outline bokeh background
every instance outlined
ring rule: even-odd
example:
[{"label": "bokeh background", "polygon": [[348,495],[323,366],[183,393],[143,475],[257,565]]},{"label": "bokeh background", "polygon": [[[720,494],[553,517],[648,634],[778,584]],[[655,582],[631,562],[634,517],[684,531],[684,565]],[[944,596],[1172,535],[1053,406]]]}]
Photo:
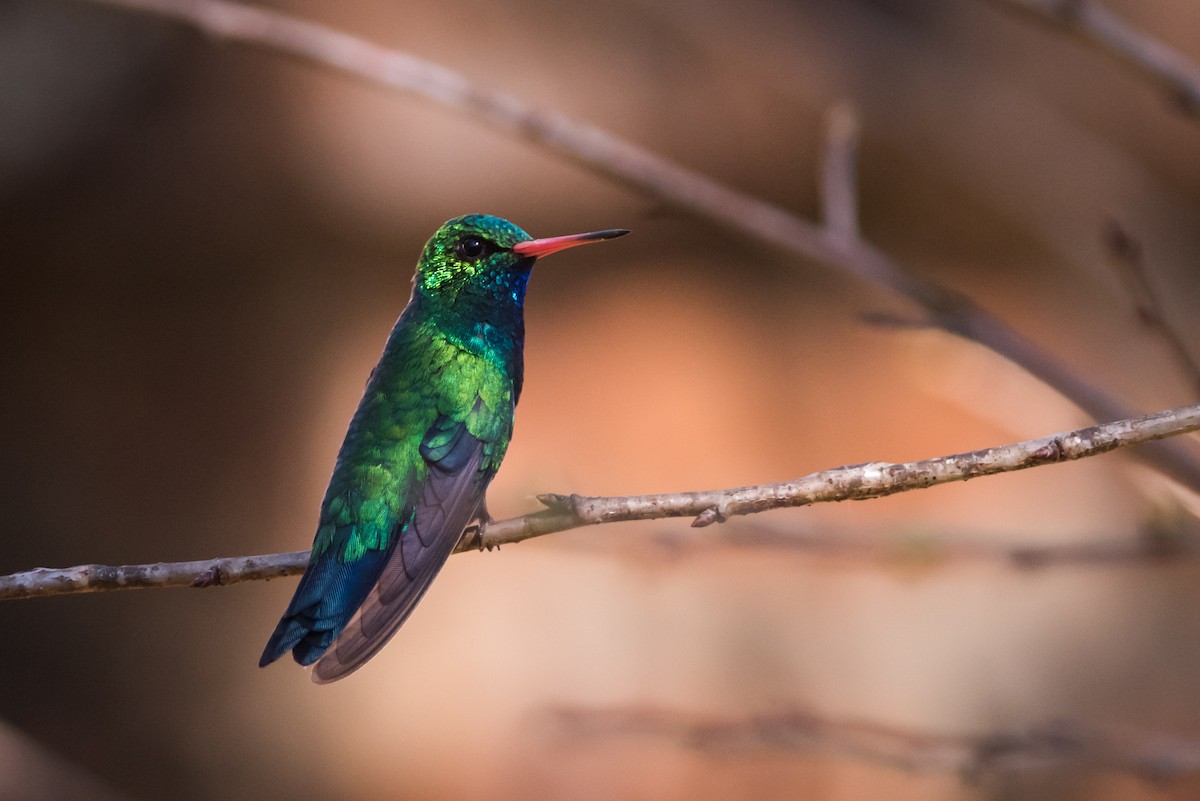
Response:
[{"label": "bokeh background", "polygon": [[[89,562],[120,564],[292,550],[308,546],[325,480],[366,376],[404,300],[420,245],[445,218],[474,210],[504,215],[539,236],[623,225],[635,235],[540,263],[528,299],[527,379],[514,443],[488,501],[499,518],[534,510],[539,491],[627,494],[770,482],[841,464],[927,457],[1053,433],[1089,422],[1074,406],[994,355],[938,332],[867,326],[863,313],[911,311],[893,297],[673,210],[454,113],[276,55],[227,44],[149,17],[66,0],[4,0],[0,15],[0,573]],[[793,709],[920,732],[977,735],[1065,721],[1180,739],[1200,738],[1200,570],[1187,562],[1021,571],[1002,560],[936,559],[936,543],[1038,544],[1133,540],[1151,526],[1188,526],[1187,497],[1123,454],[862,503],[778,512],[695,532],[683,521],[598,527],[453,559],[417,614],[385,651],[349,681],[317,688],[291,663],[258,670],[260,648],[292,592],[294,579],[207,590],[144,591],[0,603],[0,799],[345,799],[1184,799],[1200,795],[1200,778],[1155,784],[1098,766],[988,772],[969,781],[794,747],[705,750],[667,735],[572,737],[551,710],[655,709],[736,721]],[[622,0],[596,4],[278,0],[272,6],[443,63],[479,82],[601,127],[807,217],[815,216],[823,115],[848,100],[862,118],[861,207],[864,235],[913,270],[959,289],[1138,409],[1149,411],[1195,400],[1165,348],[1140,325],[1102,240],[1111,219],[1137,237],[1170,319],[1196,352],[1200,284],[1200,125],[1104,55],[983,0]],[[1200,62],[1200,17],[1191,0],[1112,0],[1108,7]],[[934,550],[934,559],[821,556],[785,546],[788,535],[833,533]]]}]

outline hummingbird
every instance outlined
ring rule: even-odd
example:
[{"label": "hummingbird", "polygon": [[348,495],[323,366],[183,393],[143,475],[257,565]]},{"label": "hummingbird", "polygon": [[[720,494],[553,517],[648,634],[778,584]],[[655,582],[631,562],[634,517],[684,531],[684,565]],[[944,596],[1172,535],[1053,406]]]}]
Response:
[{"label": "hummingbird", "polygon": [[309,563],[290,603],[266,645],[259,666],[269,665],[290,650],[297,664],[314,665],[312,681],[327,684],[351,674],[376,654],[408,618],[469,526],[487,524],[485,493],[508,448],[523,380],[524,306],[527,284],[536,259],[560,250],[626,235],[620,228],[536,240],[507,219],[474,213],[446,221],[425,245],[414,275],[411,298],[393,328],[346,433],[320,512]]}]

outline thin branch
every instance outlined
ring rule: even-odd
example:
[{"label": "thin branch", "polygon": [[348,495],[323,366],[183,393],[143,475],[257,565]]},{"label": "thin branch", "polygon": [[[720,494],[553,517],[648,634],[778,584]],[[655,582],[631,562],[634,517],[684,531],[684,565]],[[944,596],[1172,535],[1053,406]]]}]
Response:
[{"label": "thin branch", "polygon": [[0,577],[0,600],[122,590],[175,587],[191,587],[200,588],[299,575],[308,566],[309,550],[253,556],[221,558],[196,561],[115,566],[94,564],[62,568],[37,568]]},{"label": "thin branch", "polygon": [[1168,321],[1161,300],[1155,291],[1145,266],[1141,243],[1133,237],[1116,221],[1110,221],[1105,230],[1105,240],[1112,262],[1130,295],[1140,322],[1166,344],[1180,369],[1192,386],[1197,398],[1200,398],[1200,365],[1192,356],[1184,339]]},{"label": "thin branch", "polygon": [[538,498],[550,508],[541,512],[489,525],[477,546],[489,547],[489,537],[507,543],[587,525],[632,520],[658,519],[669,517],[694,517],[692,525],[699,528],[737,516],[781,508],[847,500],[863,500],[946,483],[1097,455],[1108,451],[1200,429],[1200,404],[1003,446],[906,463],[874,462],[822,471],[792,481],[732,489],[620,497],[544,495]]},{"label": "thin branch", "polygon": [[1141,736],[1095,729],[1076,723],[1060,723],[978,735],[932,733],[856,720],[829,719],[803,710],[732,719],[647,707],[604,709],[557,707],[547,712],[556,743],[566,746],[591,744],[600,739],[635,736],[663,737],[681,746],[708,753],[739,754],[749,751],[825,752],[917,773],[954,772],[973,782],[991,774],[1063,766],[1081,766],[1134,775],[1156,781],[1181,778],[1200,772],[1200,741]]},{"label": "thin branch", "polygon": [[[622,521],[693,517],[693,527],[704,527],[740,515],[825,502],[870,499],[951,482],[1083,458],[1200,429],[1200,404],[1022,442],[970,452],[906,463],[873,462],[814,473],[793,481],[729,489],[634,496],[600,497],[549,494],[538,497],[547,509],[519,517],[491,523],[481,531],[468,531],[455,550],[488,549],[570,529]],[[213,586],[299,574],[305,568],[306,552],[176,563],[124,566],[88,565],[62,569],[42,568],[0,577],[0,600],[147,587]]]},{"label": "thin branch", "polygon": [[[850,240],[778,207],[732,189],[594,127],[579,123],[556,112],[536,109],[510,94],[483,89],[443,66],[275,11],[221,0],[87,0],[94,3],[149,13],[180,22],[212,36],[291,55],[377,85],[413,93],[528,141],[638,191],[736,231],[798,255],[830,265],[861,280],[903,296],[922,308],[930,324],[977,342],[1002,355],[1075,402],[1093,419],[1113,420],[1134,416],[1132,410],[957,292],[913,274],[861,239]],[[1175,442],[1156,444],[1139,451],[1139,458],[1187,487],[1200,491],[1200,459],[1194,449]]]},{"label": "thin branch", "polygon": [[1052,544],[1014,544],[1001,538],[964,540],[929,531],[900,531],[884,532],[834,528],[824,525],[810,529],[797,522],[784,526],[754,525],[725,528],[703,537],[676,528],[657,530],[633,543],[623,539],[617,542],[607,538],[586,538],[562,540],[565,547],[627,559],[673,564],[714,549],[770,550],[847,563],[926,572],[967,563],[990,562],[1025,572],[1068,567],[1088,568],[1200,563],[1200,533],[1192,526],[1150,526],[1131,536]]},{"label": "thin branch", "polygon": [[823,211],[822,220],[829,235],[850,243],[859,238],[857,187],[857,160],[860,128],[857,115],[852,105],[844,102],[837,104],[827,113],[825,123],[825,145],[822,168],[821,194]]},{"label": "thin branch", "polygon": [[1184,113],[1193,116],[1200,115],[1200,67],[1175,50],[1134,27],[1098,3],[1091,0],[991,0],[1003,6],[1020,9],[1034,14],[1045,21],[1073,34],[1167,91],[1172,99]]}]

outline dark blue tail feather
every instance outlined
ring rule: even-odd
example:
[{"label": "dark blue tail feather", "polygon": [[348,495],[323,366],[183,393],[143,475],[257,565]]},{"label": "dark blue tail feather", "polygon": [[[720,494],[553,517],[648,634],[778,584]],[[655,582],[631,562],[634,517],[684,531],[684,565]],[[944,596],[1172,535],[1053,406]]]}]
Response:
[{"label": "dark blue tail feather", "polygon": [[352,564],[345,564],[331,548],[310,565],[297,587],[294,597],[267,643],[259,663],[260,667],[270,664],[291,650],[295,661],[302,665],[312,664],[326,651],[362,604],[379,577],[390,551],[369,551]]}]

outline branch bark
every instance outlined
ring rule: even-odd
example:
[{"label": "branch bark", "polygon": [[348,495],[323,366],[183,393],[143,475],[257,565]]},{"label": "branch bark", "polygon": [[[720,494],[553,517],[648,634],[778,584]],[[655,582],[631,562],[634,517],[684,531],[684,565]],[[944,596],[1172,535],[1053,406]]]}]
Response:
[{"label": "branch bark", "polygon": [[[920,307],[927,324],[977,342],[1002,355],[1075,402],[1093,419],[1110,420],[1133,417],[1134,411],[961,294],[912,273],[859,237],[846,237],[842,231],[816,225],[776,206],[735,190],[594,127],[577,122],[555,112],[536,109],[510,94],[480,88],[450,69],[397,50],[392,50],[279,12],[221,0],[87,0],[94,3],[148,13],[179,22],[216,37],[290,55],[367,82],[413,93],[532,143],[610,179],[744,235],[835,268],[855,278],[901,296]],[[1200,454],[1178,442],[1157,444],[1141,450],[1138,457],[1185,486],[1200,492]]]},{"label": "branch bark", "polygon": [[1102,730],[1067,722],[976,735],[933,733],[856,720],[832,720],[804,710],[741,718],[721,718],[652,707],[597,709],[564,706],[550,709],[547,714],[557,744],[568,746],[612,737],[649,736],[665,738],[687,748],[711,753],[738,754],[750,751],[815,751],[832,753],[916,773],[953,772],[972,782],[991,774],[1059,766],[1084,766],[1162,781],[1200,773],[1200,742]]},{"label": "branch bark", "polygon": [[[775,509],[846,500],[864,500],[951,482],[1083,458],[1200,429],[1200,404],[1007,445],[906,463],[875,462],[835,468],[781,483],[706,491],[611,497],[549,494],[538,497],[547,509],[520,517],[490,523],[481,531],[467,531],[455,551],[487,549],[589,525],[690,516],[694,527],[704,527],[734,517]],[[120,566],[86,565],[60,569],[41,568],[0,577],[0,600],[150,587],[207,587],[300,574],[307,564],[307,551],[186,562]]]},{"label": "branch bark", "polygon": [[1031,13],[1048,23],[1073,34],[1143,77],[1164,88],[1182,111],[1191,116],[1200,116],[1200,67],[1176,51],[1131,25],[1093,0],[991,0],[1001,6]]}]

